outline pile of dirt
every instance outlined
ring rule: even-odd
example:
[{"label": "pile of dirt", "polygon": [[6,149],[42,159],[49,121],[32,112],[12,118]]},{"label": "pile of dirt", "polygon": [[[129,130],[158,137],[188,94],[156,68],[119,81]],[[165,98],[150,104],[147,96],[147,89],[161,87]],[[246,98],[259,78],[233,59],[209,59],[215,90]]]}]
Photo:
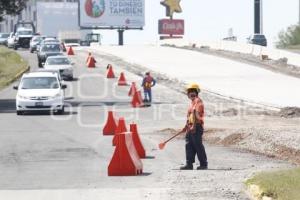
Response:
[{"label": "pile of dirt", "polygon": [[228,116],[226,117],[231,116],[237,116],[238,114],[238,110],[234,108],[228,108],[230,109],[223,110],[219,112],[216,112],[215,115],[218,116]]},{"label": "pile of dirt", "polygon": [[300,108],[298,107],[285,107],[281,109],[279,113],[280,118],[281,117],[288,118],[296,118],[300,117]]},{"label": "pile of dirt", "polygon": [[228,136],[221,141],[221,144],[225,146],[229,146],[237,144],[240,142],[245,139],[245,134],[238,133],[234,133],[234,134]]}]

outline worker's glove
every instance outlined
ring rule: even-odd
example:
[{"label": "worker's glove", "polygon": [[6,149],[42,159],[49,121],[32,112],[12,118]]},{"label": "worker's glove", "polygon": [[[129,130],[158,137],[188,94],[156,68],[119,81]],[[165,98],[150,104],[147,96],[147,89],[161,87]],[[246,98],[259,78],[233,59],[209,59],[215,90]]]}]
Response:
[{"label": "worker's glove", "polygon": [[187,131],[187,126],[186,126],[179,132],[183,133]]}]

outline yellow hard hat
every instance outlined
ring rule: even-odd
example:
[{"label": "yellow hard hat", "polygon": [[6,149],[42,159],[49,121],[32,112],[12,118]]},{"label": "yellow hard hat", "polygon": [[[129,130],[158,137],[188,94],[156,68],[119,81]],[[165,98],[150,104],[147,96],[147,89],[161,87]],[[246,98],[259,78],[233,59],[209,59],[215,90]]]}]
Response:
[{"label": "yellow hard hat", "polygon": [[198,93],[201,91],[200,86],[196,83],[191,83],[187,85],[186,90],[187,91],[191,89],[196,89]]}]

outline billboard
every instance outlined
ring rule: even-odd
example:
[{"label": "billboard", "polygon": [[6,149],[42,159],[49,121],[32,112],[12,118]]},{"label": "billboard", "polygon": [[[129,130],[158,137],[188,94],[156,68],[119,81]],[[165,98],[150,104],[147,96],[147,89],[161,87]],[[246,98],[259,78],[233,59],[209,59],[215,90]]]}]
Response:
[{"label": "billboard", "polygon": [[184,35],[184,20],[178,19],[162,19],[160,20],[159,21],[159,34],[176,35]]},{"label": "billboard", "polygon": [[82,27],[126,27],[130,28],[131,27],[143,27],[145,23],[145,0],[79,0],[79,26]]}]

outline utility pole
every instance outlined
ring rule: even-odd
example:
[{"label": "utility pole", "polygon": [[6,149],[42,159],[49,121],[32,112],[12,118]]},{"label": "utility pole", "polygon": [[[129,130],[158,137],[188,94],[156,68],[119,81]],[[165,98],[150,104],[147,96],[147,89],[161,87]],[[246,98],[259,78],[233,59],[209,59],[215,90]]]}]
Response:
[{"label": "utility pole", "polygon": [[300,25],[300,0],[299,1],[299,20],[298,24]]}]

